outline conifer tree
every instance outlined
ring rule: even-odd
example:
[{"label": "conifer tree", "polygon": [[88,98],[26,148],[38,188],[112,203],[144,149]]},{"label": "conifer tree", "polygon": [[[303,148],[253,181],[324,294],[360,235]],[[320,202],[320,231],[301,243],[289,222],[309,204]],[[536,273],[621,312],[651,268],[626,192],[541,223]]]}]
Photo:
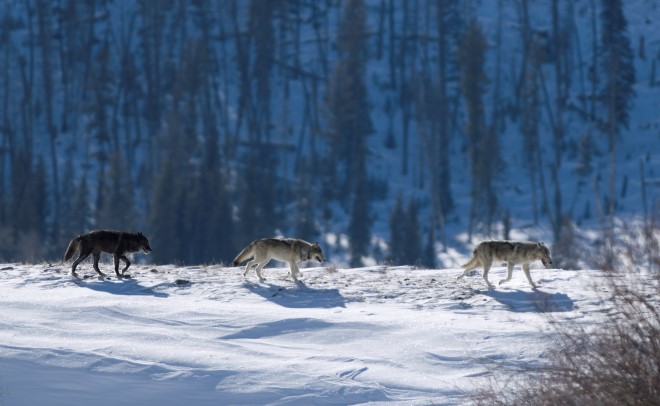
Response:
[{"label": "conifer tree", "polygon": [[369,210],[369,199],[367,191],[367,185],[366,181],[359,179],[356,184],[356,190],[353,196],[352,208],[348,232],[350,243],[350,265],[353,267],[358,267],[363,265],[362,258],[367,255],[370,243],[370,235],[371,218]]},{"label": "conifer tree", "polygon": [[[335,180],[336,189],[356,193],[356,182],[367,179],[365,162],[367,152],[366,143],[367,137],[373,130],[370,116],[365,79],[367,57],[366,28],[366,7],[363,0],[348,0],[344,8],[337,40],[339,58],[331,77],[326,96],[329,131],[325,134],[328,140],[330,152],[328,159],[332,164],[330,169]],[[345,193],[339,196],[346,204],[351,198],[351,193]]]},{"label": "conifer tree", "polygon": [[389,219],[390,238],[389,245],[389,251],[388,261],[395,265],[403,263],[406,227],[407,217],[404,208],[402,195],[399,194]]},{"label": "conifer tree", "polygon": [[165,162],[153,189],[149,222],[149,231],[153,249],[152,258],[155,263],[173,263],[182,261],[185,232],[184,223],[185,181],[180,175],[180,165],[179,161],[170,157]]},{"label": "conifer tree", "polygon": [[419,228],[418,210],[418,206],[415,199],[410,199],[406,213],[404,255],[404,262],[405,264],[417,266],[421,263],[421,236]]},{"label": "conifer tree", "polygon": [[434,232],[434,228],[430,226],[427,236],[427,241],[424,247],[422,255],[422,260],[421,265],[428,269],[432,269],[436,267],[435,237]]},{"label": "conifer tree", "polygon": [[337,47],[339,58],[331,77],[326,96],[326,104],[330,131],[325,134],[328,140],[330,153],[328,157],[330,174],[336,189],[349,192],[338,195],[342,202],[350,208],[350,222],[348,227],[351,249],[351,264],[358,267],[362,262],[361,257],[367,254],[370,241],[370,229],[371,223],[369,210],[370,198],[368,191],[367,156],[367,137],[373,130],[371,121],[365,80],[367,57],[366,6],[363,0],[348,0],[345,4],[338,32]]},{"label": "conifer tree", "polygon": [[613,217],[616,205],[616,172],[617,138],[621,129],[627,129],[629,122],[629,113],[635,94],[633,86],[635,82],[635,73],[632,50],[627,31],[627,21],[623,12],[621,0],[602,0],[601,23],[601,56],[602,70],[604,77],[604,85],[601,91],[601,100],[607,112],[606,123],[606,131],[608,143],[610,173],[607,212],[608,216]]},{"label": "conifer tree", "polygon": [[479,224],[486,225],[488,232],[497,206],[496,196],[494,192],[494,179],[501,162],[499,156],[499,149],[495,129],[489,127],[486,123],[484,100],[488,79],[484,70],[487,45],[487,41],[479,24],[475,21],[468,28],[462,37],[458,57],[461,70],[460,77],[460,83],[467,112],[467,120],[465,132],[471,165],[471,201],[469,225],[469,233],[471,237],[475,226]]},{"label": "conifer tree", "polygon": [[99,228],[105,228],[121,230],[133,230],[135,226],[135,221],[136,217],[135,213],[134,186],[131,175],[128,171],[121,154],[113,154],[110,161],[110,164],[106,172],[102,177],[99,189],[99,196],[97,206],[96,226]]}]

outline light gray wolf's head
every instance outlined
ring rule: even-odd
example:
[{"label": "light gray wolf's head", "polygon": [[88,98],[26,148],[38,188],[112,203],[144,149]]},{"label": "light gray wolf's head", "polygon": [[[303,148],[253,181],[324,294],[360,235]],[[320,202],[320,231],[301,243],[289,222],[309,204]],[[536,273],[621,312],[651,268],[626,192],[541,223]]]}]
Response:
[{"label": "light gray wolf's head", "polygon": [[319,263],[323,263],[325,260],[322,250],[317,241],[311,246],[309,253],[310,258],[315,260],[319,262]]},{"label": "light gray wolf's head", "polygon": [[538,252],[538,256],[541,261],[545,267],[545,268],[549,269],[552,265],[552,261],[549,249],[545,245],[543,242],[538,242],[540,243],[537,243]]},{"label": "light gray wolf's head", "polygon": [[138,241],[137,240],[139,248],[144,252],[144,253],[149,254],[152,250],[150,246],[149,241],[146,236],[145,236],[140,232],[137,233]]}]

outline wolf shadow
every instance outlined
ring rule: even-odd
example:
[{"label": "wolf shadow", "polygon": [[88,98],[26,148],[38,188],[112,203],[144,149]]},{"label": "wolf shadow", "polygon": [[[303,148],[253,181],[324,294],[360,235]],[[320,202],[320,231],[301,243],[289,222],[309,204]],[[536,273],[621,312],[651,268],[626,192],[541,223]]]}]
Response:
[{"label": "wolf shadow", "polygon": [[346,307],[346,300],[340,293],[338,289],[318,289],[310,287],[299,281],[295,286],[288,287],[276,285],[268,283],[257,283],[245,281],[244,286],[252,292],[270,301],[283,307],[292,308],[325,308]]}]

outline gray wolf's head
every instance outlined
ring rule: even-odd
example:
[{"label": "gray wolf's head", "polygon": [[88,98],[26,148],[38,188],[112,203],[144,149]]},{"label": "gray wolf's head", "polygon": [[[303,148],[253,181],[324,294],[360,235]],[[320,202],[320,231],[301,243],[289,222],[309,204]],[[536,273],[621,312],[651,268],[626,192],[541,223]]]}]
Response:
[{"label": "gray wolf's head", "polygon": [[539,258],[545,267],[545,268],[549,269],[552,265],[552,261],[549,250],[546,245],[542,242],[538,242],[540,243],[537,243],[538,255]]},{"label": "gray wolf's head", "polygon": [[311,247],[309,252],[310,258],[315,260],[319,262],[319,263],[323,263],[325,260],[322,250],[318,243],[319,242],[315,242]]},{"label": "gray wolf's head", "polygon": [[149,254],[152,250],[150,246],[149,241],[146,236],[145,236],[140,232],[137,233],[138,241],[137,240],[139,248],[144,252],[144,253]]}]

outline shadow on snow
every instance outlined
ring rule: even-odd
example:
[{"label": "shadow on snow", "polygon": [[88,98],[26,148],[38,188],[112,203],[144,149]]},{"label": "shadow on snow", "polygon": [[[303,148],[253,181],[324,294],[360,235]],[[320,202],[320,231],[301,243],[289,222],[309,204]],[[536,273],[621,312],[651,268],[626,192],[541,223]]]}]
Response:
[{"label": "shadow on snow", "polygon": [[118,295],[139,296],[152,296],[161,298],[165,298],[169,296],[167,293],[155,291],[153,288],[147,287],[142,285],[134,279],[124,279],[120,281],[114,281],[104,280],[91,282],[83,281],[76,281],[76,284],[80,286],[91,290]]},{"label": "shadow on snow", "polygon": [[531,291],[515,290],[498,290],[492,289],[484,294],[507,306],[514,312],[539,312],[543,313],[560,312],[564,312],[572,310],[574,306],[573,300],[567,295],[563,293],[549,293],[536,289]]},{"label": "shadow on snow", "polygon": [[345,299],[340,293],[338,289],[319,289],[311,288],[299,281],[295,286],[289,287],[280,286],[267,283],[255,283],[247,281],[243,285],[252,292],[270,301],[283,307],[292,308],[324,308],[345,307]]}]

